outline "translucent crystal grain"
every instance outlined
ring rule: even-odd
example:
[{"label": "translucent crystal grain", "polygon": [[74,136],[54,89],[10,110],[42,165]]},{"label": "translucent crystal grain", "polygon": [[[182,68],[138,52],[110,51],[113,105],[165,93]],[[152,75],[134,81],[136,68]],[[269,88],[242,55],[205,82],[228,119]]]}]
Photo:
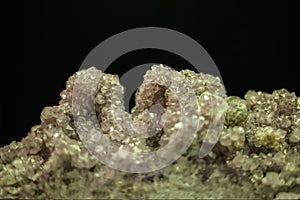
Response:
[{"label": "translucent crystal grain", "polygon": [[289,137],[289,141],[292,143],[299,143],[300,146],[300,127],[297,127],[293,128],[293,129]]},{"label": "translucent crystal grain", "polygon": [[256,132],[257,141],[255,141],[255,145],[258,147],[264,146],[274,148],[278,147],[284,142],[286,134],[286,131],[280,129],[276,130],[272,127],[268,126],[270,127],[259,128]]}]

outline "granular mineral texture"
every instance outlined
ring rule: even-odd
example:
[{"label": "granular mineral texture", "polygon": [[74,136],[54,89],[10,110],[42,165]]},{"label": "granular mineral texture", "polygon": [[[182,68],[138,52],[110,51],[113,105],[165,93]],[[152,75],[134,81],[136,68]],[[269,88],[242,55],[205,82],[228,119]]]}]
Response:
[{"label": "granular mineral texture", "polygon": [[[76,73],[68,79],[65,90],[61,92],[61,99],[58,106],[46,107],[42,111],[40,125],[33,126],[27,137],[21,141],[12,143],[0,149],[0,198],[39,198],[46,199],[59,198],[124,199],[203,199],[212,198],[227,199],[231,198],[260,199],[300,199],[300,98],[285,89],[276,90],[271,94],[259,91],[248,90],[244,98],[233,96],[226,97],[223,86],[219,78],[209,75],[186,70],[179,72],[172,72],[185,80],[193,91],[200,109],[195,111],[199,114],[195,120],[199,125],[192,143],[182,156],[165,168],[147,173],[126,173],[111,168],[101,163],[86,149],[77,132],[72,111],[72,102],[74,83],[77,76],[82,76],[86,80],[92,81],[94,72],[99,74],[99,80],[93,102],[81,102],[88,104],[96,111],[98,121],[103,133],[117,146],[139,153],[155,151],[165,146],[170,140],[181,140],[176,135],[176,131],[184,125],[180,122],[181,106],[174,92],[164,85],[147,81],[154,77],[158,78],[168,84],[164,77],[171,76],[166,66],[158,65],[151,68],[145,75],[145,83],[136,92],[136,104],[130,115],[124,111],[123,99],[124,89],[120,84],[118,76],[104,73],[93,67]],[[214,103],[226,98],[223,129],[212,151],[203,158],[199,158],[198,153],[210,126],[211,120],[218,111],[214,110]],[[155,134],[150,137],[137,137],[138,131],[147,126],[151,131],[155,130]],[[134,130],[135,134],[130,134],[129,126],[124,119],[131,120],[141,128]],[[179,79],[172,82],[179,89],[188,94],[189,90]],[[88,116],[90,111],[88,109],[84,115]],[[150,127],[153,119],[157,120]],[[189,125],[185,130],[189,132]]]}]

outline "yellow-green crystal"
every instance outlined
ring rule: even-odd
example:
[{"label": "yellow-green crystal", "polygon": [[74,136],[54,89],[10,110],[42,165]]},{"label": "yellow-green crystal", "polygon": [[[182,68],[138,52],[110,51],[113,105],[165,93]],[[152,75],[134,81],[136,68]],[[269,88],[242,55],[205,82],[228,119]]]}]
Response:
[{"label": "yellow-green crystal", "polygon": [[[162,199],[173,198],[180,199],[235,198],[260,199],[287,198],[300,199],[300,98],[284,89],[277,90],[270,94],[251,90],[246,93],[245,100],[235,96],[227,97],[226,121],[218,142],[211,153],[203,159],[198,159],[198,153],[203,137],[206,133],[212,113],[209,103],[211,98],[216,98],[214,91],[208,91],[208,86],[217,90],[221,87],[219,79],[212,76],[193,72],[189,70],[184,70],[180,72],[192,86],[195,91],[201,110],[200,122],[204,124],[189,149],[175,162],[163,169],[154,172],[142,174],[129,174],[114,170],[98,162],[85,148],[77,135],[72,116],[72,94],[75,76],[71,76],[67,81],[66,88],[61,94],[62,98],[58,106],[45,107],[41,115],[41,125],[33,127],[26,138],[19,142],[14,142],[0,149],[0,198],[39,198],[46,199],[59,198],[126,199]],[[150,151],[167,143],[178,126],[178,102],[171,91],[158,85],[150,85],[137,91],[136,105],[133,109],[133,115],[138,123],[147,123],[147,117],[145,111],[154,103],[164,104],[167,114],[166,125],[161,135],[147,140],[138,139],[128,136],[118,127],[111,114],[112,97],[111,92],[113,87],[119,84],[117,75],[102,74],[95,100],[95,106],[101,126],[110,139],[118,145],[127,144],[137,151]],[[91,68],[78,73],[86,74],[96,68]]]}]

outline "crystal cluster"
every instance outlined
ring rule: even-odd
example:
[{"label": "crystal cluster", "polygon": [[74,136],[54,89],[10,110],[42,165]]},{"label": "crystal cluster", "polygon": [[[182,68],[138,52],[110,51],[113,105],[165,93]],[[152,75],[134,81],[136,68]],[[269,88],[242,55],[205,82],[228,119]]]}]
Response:
[{"label": "crystal cluster", "polygon": [[[14,142],[0,149],[0,198],[55,198],[146,199],[221,198],[300,199],[300,98],[284,89],[277,90],[270,94],[248,90],[244,99],[234,96],[227,97],[223,130],[216,145],[206,157],[199,159],[198,151],[216,114],[215,106],[225,98],[224,87],[218,78],[210,75],[184,70],[180,72],[171,71],[166,67],[160,65],[152,67],[145,75],[143,83],[137,91],[135,99],[136,103],[131,116],[125,112],[123,99],[124,89],[120,84],[117,76],[103,73],[95,68],[90,68],[76,73],[68,79],[65,90],[61,94],[61,100],[58,106],[45,107],[41,114],[41,124],[34,126],[25,138],[20,142]],[[79,84],[79,96],[87,94],[85,86],[87,80],[93,85],[98,80],[94,101],[80,102],[84,105],[91,105],[80,115],[89,116],[91,109],[95,109],[98,121],[104,134],[118,146],[126,146],[131,150],[137,152],[147,152],[161,148],[172,140],[184,140],[175,136],[176,131],[182,127],[188,132],[190,128],[180,121],[182,112],[180,101],[175,90],[170,89],[172,85],[185,95],[185,100],[189,98],[192,90],[200,109],[195,111],[196,121],[199,125],[193,143],[181,157],[169,166],[157,171],[140,174],[125,173],[112,169],[101,163],[86,150],[76,128],[72,111],[75,81],[78,76],[84,77]],[[147,131],[156,133],[147,138],[139,138],[136,134],[146,130],[142,127],[151,127]],[[133,134],[129,132],[130,123],[123,123],[131,120],[138,127]]]}]

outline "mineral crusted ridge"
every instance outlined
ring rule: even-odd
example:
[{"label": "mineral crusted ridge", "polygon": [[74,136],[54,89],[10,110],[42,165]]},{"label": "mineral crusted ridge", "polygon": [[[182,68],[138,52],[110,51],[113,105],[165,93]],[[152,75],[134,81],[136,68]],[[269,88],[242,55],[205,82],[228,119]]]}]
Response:
[{"label": "mineral crusted ridge", "polygon": [[[41,124],[34,126],[25,138],[20,142],[14,142],[0,149],[0,198],[82,198],[105,199],[144,199],[223,198],[300,199],[300,98],[284,89],[276,90],[271,94],[249,90],[246,94],[244,99],[234,96],[226,97],[226,110],[224,122],[224,128],[217,143],[209,154],[201,160],[198,156],[199,149],[207,132],[214,108],[212,103],[225,96],[222,92],[223,86],[218,78],[208,75],[187,70],[177,72],[191,84],[201,108],[198,120],[202,123],[191,145],[179,159],[162,169],[147,173],[127,173],[115,170],[101,163],[91,154],[86,150],[77,133],[72,111],[72,95],[76,76],[85,76],[90,81],[94,72],[102,73],[96,92],[94,105],[102,131],[115,145],[123,145],[136,152],[145,152],[154,151],[166,145],[170,140],[177,139],[174,134],[181,125],[179,119],[180,108],[176,96],[167,88],[158,84],[141,85],[136,94],[136,105],[132,110],[132,120],[141,126],[150,124],[149,113],[162,118],[164,125],[161,129],[157,129],[157,134],[147,138],[137,138],[127,133],[118,123],[111,108],[118,108],[123,102],[122,98],[116,105],[112,89],[120,85],[118,76],[103,73],[93,67],[78,72],[68,79],[65,90],[61,94],[61,100],[58,106],[45,107],[41,114]],[[160,66],[154,66],[146,73],[145,77],[155,75],[159,76],[166,67]],[[164,110],[164,116],[151,110],[151,106],[156,104],[162,106]]]}]

